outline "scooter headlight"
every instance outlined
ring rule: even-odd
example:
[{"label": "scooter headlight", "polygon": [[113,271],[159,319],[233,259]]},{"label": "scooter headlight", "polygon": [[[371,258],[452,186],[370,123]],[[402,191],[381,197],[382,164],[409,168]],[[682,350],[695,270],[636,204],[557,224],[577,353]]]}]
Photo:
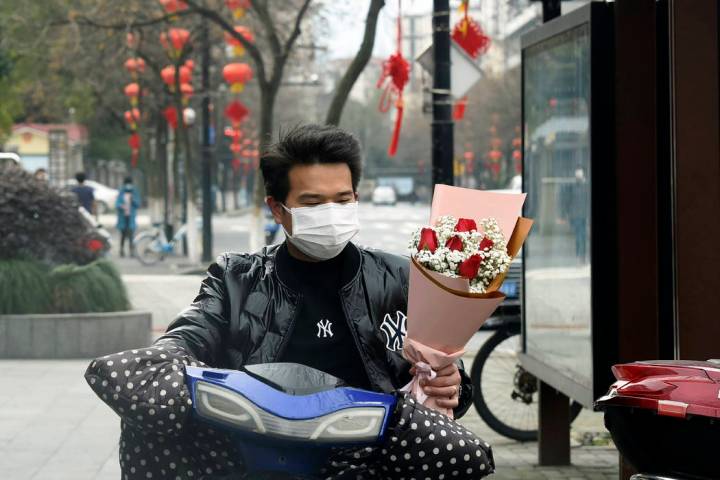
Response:
[{"label": "scooter headlight", "polygon": [[266,431],[262,421],[258,412],[254,405],[243,397],[233,393],[224,388],[220,387],[204,382],[198,382],[196,389],[197,404],[198,412],[203,416],[227,423],[229,423],[247,430],[263,433]]},{"label": "scooter headlight", "polygon": [[200,381],[196,385],[196,409],[201,416],[225,423],[242,430],[296,440],[333,441],[359,442],[376,440],[381,431],[385,414],[384,407],[366,407],[350,408],[312,419],[296,420],[279,417],[257,407],[243,396],[222,387]]}]

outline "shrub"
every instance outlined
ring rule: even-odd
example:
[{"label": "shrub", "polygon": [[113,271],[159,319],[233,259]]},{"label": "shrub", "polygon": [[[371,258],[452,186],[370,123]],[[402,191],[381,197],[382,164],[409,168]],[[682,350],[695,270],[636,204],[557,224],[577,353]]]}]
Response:
[{"label": "shrub", "polygon": [[50,284],[52,292],[52,308],[54,313],[76,313],[122,311],[130,308],[126,290],[119,273],[111,262],[107,260],[99,260],[87,265],[62,265],[55,268],[50,272]]},{"label": "shrub", "polygon": [[20,167],[9,162],[0,166],[0,259],[32,258],[54,265],[66,263],[86,264],[98,258],[98,252],[91,251],[86,245],[96,235],[79,212],[77,199],[73,193],[63,191],[35,178]]},{"label": "shrub", "polygon": [[48,313],[51,309],[51,294],[48,279],[49,269],[41,263],[34,261],[17,259],[13,260],[0,261],[0,314],[27,314]]}]

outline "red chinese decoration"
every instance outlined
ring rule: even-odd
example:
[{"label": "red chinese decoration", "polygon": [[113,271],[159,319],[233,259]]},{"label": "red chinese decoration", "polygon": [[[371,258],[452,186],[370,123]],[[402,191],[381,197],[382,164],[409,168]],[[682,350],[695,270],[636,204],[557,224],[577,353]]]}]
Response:
[{"label": "red chinese decoration", "polygon": [[225,116],[231,121],[233,126],[237,128],[250,113],[248,109],[240,102],[236,100],[230,103],[225,109]]},{"label": "red chinese decoration", "polygon": [[231,87],[231,91],[234,93],[239,93],[243,91],[245,83],[246,83],[252,79],[252,69],[247,63],[230,63],[223,68],[223,76],[225,80]]},{"label": "red chinese decoration", "polygon": [[173,107],[167,107],[163,112],[164,117],[173,130],[177,129],[179,120],[177,110]]},{"label": "red chinese decoration", "polygon": [[[175,75],[176,69],[172,66],[167,66],[162,69],[160,73],[162,79],[165,84],[173,91],[175,86]],[[184,65],[179,68],[179,82],[181,85],[190,83],[192,79],[192,73],[191,69]]]},{"label": "red chinese decoration", "polygon": [[141,143],[140,137],[138,133],[133,133],[128,140],[128,145],[130,146],[132,154],[131,159],[131,165],[133,168],[137,166],[137,161],[139,154]]},{"label": "red chinese decoration", "polygon": [[136,107],[138,103],[138,97],[140,93],[140,86],[136,83],[130,83],[125,87],[124,91],[125,95],[129,98],[132,106]]},{"label": "red chinese decoration", "polygon": [[194,61],[191,59],[187,59],[184,64],[184,66],[192,72],[194,69],[194,65],[195,67]]},{"label": "red chinese decoration", "polygon": [[464,17],[454,26],[452,34],[452,38],[456,43],[474,59],[487,52],[490,46],[491,42],[490,38],[485,34],[479,24],[473,19],[468,16],[468,6],[469,0],[463,0],[460,10],[464,11]]},{"label": "red chinese decoration", "polygon": [[171,15],[175,14],[180,11],[187,10],[188,6],[186,2],[182,0],[158,0],[165,11],[165,12]]},{"label": "red chinese decoration", "polygon": [[180,28],[170,28],[167,33],[163,32],[160,35],[160,41],[164,49],[168,51],[171,58],[180,58],[183,50],[190,38],[190,33],[188,30]]},{"label": "red chinese decoration", "polygon": [[455,121],[459,121],[463,119],[465,114],[467,103],[467,95],[459,100],[454,104],[453,114],[453,118]]},{"label": "red chinese decoration", "polygon": [[225,0],[225,3],[228,9],[232,12],[235,19],[239,19],[243,17],[245,13],[251,6],[250,0]]},{"label": "red chinese decoration", "polygon": [[[241,56],[245,54],[245,49],[242,42],[237,38],[229,32],[225,32],[225,41],[229,46],[233,47],[233,52],[234,56]],[[241,26],[235,26],[234,28],[235,32],[241,36],[249,43],[253,43],[255,39],[253,34],[247,27]]]},{"label": "red chinese decoration", "polygon": [[140,120],[140,111],[136,108],[124,112],[124,117],[130,128],[133,131],[137,129],[137,124]]},{"label": "red chinese decoration", "polygon": [[194,92],[194,90],[191,84],[187,83],[184,83],[180,85],[180,90],[182,95],[183,105],[187,105]]},{"label": "red chinese decoration", "polygon": [[392,97],[396,96],[395,105],[397,111],[394,129],[388,151],[388,156],[394,156],[397,151],[404,110],[403,91],[409,80],[410,68],[410,63],[402,56],[402,31],[401,0],[398,0],[397,39],[397,47],[396,52],[389,57],[383,64],[383,70],[380,78],[377,84],[377,88],[385,88],[381,96],[379,108],[381,112],[387,112],[392,104]]},{"label": "red chinese decoration", "polygon": [[144,73],[146,65],[144,60],[141,58],[129,58],[124,64],[124,66],[129,73],[130,73],[133,78],[137,78],[137,74]]},{"label": "red chinese decoration", "polygon": [[126,45],[129,49],[133,49],[137,48],[139,42],[138,39],[137,35],[131,32],[130,32],[126,34]]}]

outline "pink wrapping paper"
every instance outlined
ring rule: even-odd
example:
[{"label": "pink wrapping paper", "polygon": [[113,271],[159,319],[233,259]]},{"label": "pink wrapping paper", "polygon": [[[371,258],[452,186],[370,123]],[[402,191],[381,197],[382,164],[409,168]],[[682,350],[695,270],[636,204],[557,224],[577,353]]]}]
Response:
[{"label": "pink wrapping paper", "polygon": [[491,217],[495,218],[507,241],[515,229],[516,221],[521,214],[526,195],[522,193],[501,193],[463,188],[437,184],[435,187],[431,211],[430,225],[434,225],[439,216],[450,215],[456,218],[465,218],[478,220]]},{"label": "pink wrapping paper", "polygon": [[[434,372],[449,365],[462,356],[466,344],[473,335],[503,301],[506,296],[498,291],[505,275],[499,275],[484,294],[469,293],[469,280],[461,278],[453,278],[428,270],[412,259],[410,269],[408,311],[408,328],[403,350],[404,357],[414,365],[428,364]],[[471,218],[478,222],[482,219],[492,217],[496,219],[508,244],[508,253],[512,258],[518,253],[532,225],[532,220],[519,218],[526,194],[505,194],[440,185],[436,185],[433,201],[430,224],[434,225],[438,217],[449,214],[456,218]],[[429,375],[419,374],[401,390],[411,392],[419,402],[452,418],[452,411],[438,407],[433,397],[426,397],[419,384],[421,378],[425,378]]]},{"label": "pink wrapping paper", "polygon": [[[404,348],[404,354],[406,359],[415,365],[422,364],[428,365],[434,372],[442,369],[453,363],[465,353],[463,349],[451,354],[436,350],[411,339],[407,339]],[[410,392],[420,403],[441,413],[453,418],[453,414],[452,410],[438,406],[434,397],[428,397],[424,392],[420,384],[420,380],[425,376],[417,374],[410,383],[400,390],[404,392]]]}]

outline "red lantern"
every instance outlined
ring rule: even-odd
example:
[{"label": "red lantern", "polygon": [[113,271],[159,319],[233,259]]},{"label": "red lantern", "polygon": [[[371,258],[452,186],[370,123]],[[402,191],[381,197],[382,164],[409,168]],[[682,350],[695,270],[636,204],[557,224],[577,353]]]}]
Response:
[{"label": "red lantern", "polygon": [[[225,40],[227,44],[233,47],[233,52],[234,56],[241,56],[245,53],[245,49],[241,41],[227,31],[225,34]],[[254,42],[254,36],[250,30],[246,27],[242,26],[235,26],[234,30],[240,35],[249,43]]]},{"label": "red lantern", "polygon": [[167,107],[163,112],[164,117],[173,130],[178,128],[178,115],[176,109],[173,107]]},{"label": "red lantern", "polygon": [[194,61],[191,59],[187,59],[185,62],[184,66],[190,70],[190,71],[194,70]]},{"label": "red lantern", "polygon": [[551,108],[554,109],[557,107],[558,103],[558,102],[557,98],[554,97],[549,99],[548,103]]},{"label": "red lantern", "polygon": [[184,83],[180,85],[180,90],[182,95],[183,101],[183,102],[186,106],[194,92],[193,86],[188,83]]},{"label": "red lantern", "polygon": [[245,83],[251,80],[253,71],[247,63],[232,63],[227,65],[223,69],[223,76],[225,80],[231,87],[231,91],[234,93],[239,93],[243,91]]},{"label": "red lantern", "polygon": [[167,33],[164,32],[160,34],[160,41],[164,49],[168,50],[171,58],[178,58],[180,57],[185,46],[190,38],[190,33],[188,30],[180,28],[170,28]]},{"label": "red lantern", "polygon": [[250,0],[225,0],[225,3],[228,8],[232,12],[235,19],[239,19],[243,17],[246,11],[251,7]]},{"label": "red lantern", "polygon": [[520,161],[522,158],[522,154],[520,150],[514,150],[512,154],[512,158],[516,161]]},{"label": "red lantern", "polygon": [[187,10],[188,6],[186,2],[182,0],[159,0],[160,4],[167,13],[171,15],[176,13],[180,11]]},{"label": "red lantern", "polygon": [[132,154],[131,159],[131,166],[136,168],[138,156],[141,143],[140,137],[138,133],[133,133],[128,140],[128,145],[130,146]]},{"label": "red lantern", "polygon": [[138,44],[138,39],[136,34],[130,32],[126,34],[126,45],[129,49],[133,49],[137,48]]},{"label": "red lantern", "polygon": [[137,129],[137,124],[140,120],[140,111],[136,108],[124,112],[124,117],[129,126],[133,131]]},{"label": "red lantern", "polygon": [[[165,84],[167,84],[171,91],[175,90],[174,89],[175,83],[175,67],[171,66],[167,66],[161,70],[160,74],[162,79]],[[190,83],[192,79],[192,73],[190,69],[186,66],[181,66],[179,70],[179,81],[180,85]]]},{"label": "red lantern", "polygon": [[513,137],[512,144],[513,148],[520,148],[522,144],[522,141],[520,137],[515,137],[514,139]]},{"label": "red lantern", "polygon": [[240,125],[245,118],[249,115],[249,111],[241,102],[237,101],[233,101],[226,107],[225,111],[225,115],[232,123],[236,128]]},{"label": "red lantern", "polygon": [[141,58],[129,58],[124,64],[124,66],[129,73],[130,73],[133,78],[136,78],[138,73],[143,73],[145,70],[145,65],[146,67],[145,61]]},{"label": "red lantern", "polygon": [[140,93],[140,86],[136,83],[130,83],[125,87],[124,91],[125,95],[129,98],[132,106],[136,107],[138,103],[138,97]]},{"label": "red lantern", "polygon": [[498,162],[502,157],[502,152],[494,149],[489,152],[488,153],[488,157],[491,161],[496,162]]}]

